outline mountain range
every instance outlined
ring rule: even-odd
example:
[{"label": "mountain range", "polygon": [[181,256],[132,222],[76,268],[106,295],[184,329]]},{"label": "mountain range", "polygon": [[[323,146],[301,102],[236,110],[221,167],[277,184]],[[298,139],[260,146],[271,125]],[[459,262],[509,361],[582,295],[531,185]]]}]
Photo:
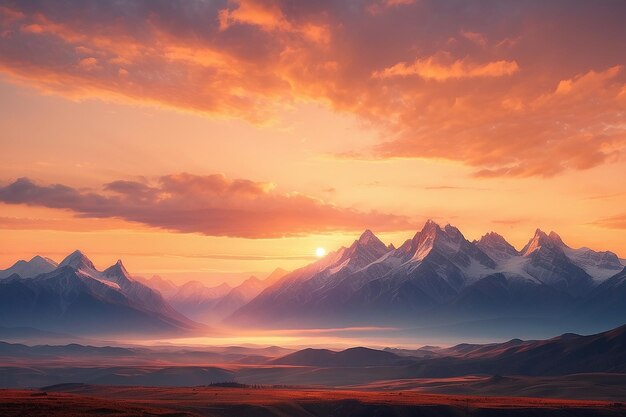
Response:
[{"label": "mountain range", "polygon": [[387,246],[368,229],[350,247],[343,247],[314,263],[289,273],[227,318],[227,322],[241,325],[302,326],[373,324],[413,326],[421,324],[450,323],[471,320],[518,318],[549,319],[566,323],[576,320],[607,327],[622,324],[626,318],[623,302],[626,298],[626,281],[623,262],[612,252],[599,252],[586,248],[575,249],[566,245],[555,232],[547,234],[538,229],[523,249],[517,250],[501,236],[492,232],[475,241],[468,241],[459,230],[451,225],[441,226],[429,220],[421,230],[399,247]]},{"label": "mountain range", "polygon": [[210,287],[196,280],[189,281],[182,285],[178,285],[169,280],[156,276],[147,279],[139,276],[135,277],[135,279],[160,292],[166,300],[178,311],[190,318],[199,322],[215,324],[231,314],[258,295],[262,290],[276,282],[288,272],[278,267],[269,275],[263,279],[252,276],[236,286],[232,286],[226,283]]},{"label": "mountain range", "polygon": [[3,273],[4,279],[0,280],[0,325],[15,327],[30,327],[42,330],[72,332],[77,334],[176,333],[197,330],[204,326],[190,320],[170,306],[159,292],[132,278],[120,261],[102,271],[97,270],[91,261],[80,251],[74,251],[58,265],[48,259],[37,257],[28,262],[20,261]]},{"label": "mountain range", "polygon": [[499,322],[498,326],[511,327],[524,320],[554,324],[552,331],[600,331],[623,324],[626,320],[626,270],[623,262],[613,252],[569,247],[555,232],[545,233],[538,229],[522,249],[518,250],[497,233],[489,232],[478,240],[470,241],[456,227],[428,221],[420,231],[397,248],[385,244],[368,229],[348,247],[343,247],[308,265],[290,272],[278,269],[265,279],[251,277],[235,287],[225,283],[211,288],[195,280],[180,285],[156,276],[149,278],[131,276],[120,261],[103,271],[97,270],[89,259],[78,250],[58,264],[39,255],[28,261],[20,261],[0,273],[0,326],[33,327],[41,330],[81,334],[93,331],[163,332],[199,330],[203,324],[271,328],[329,327],[378,325],[420,329],[426,326],[450,326],[464,323]]}]

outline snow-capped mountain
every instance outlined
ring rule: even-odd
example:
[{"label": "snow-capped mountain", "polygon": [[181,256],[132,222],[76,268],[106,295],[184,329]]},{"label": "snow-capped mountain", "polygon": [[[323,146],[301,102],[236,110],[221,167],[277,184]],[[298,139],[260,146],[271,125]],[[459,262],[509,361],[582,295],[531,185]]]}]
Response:
[{"label": "snow-capped mountain", "polygon": [[603,324],[609,327],[618,323],[624,323],[626,315],[626,267],[623,270],[610,278],[602,282],[595,288],[591,292],[583,301],[582,312],[583,317],[589,321],[602,320]]},{"label": "snow-capped mountain", "polygon": [[58,267],[57,263],[50,259],[36,255],[30,261],[20,260],[10,267],[4,270],[0,270],[0,279],[6,278],[14,274],[16,274],[23,278],[30,278],[43,273],[50,272]]},{"label": "snow-capped mountain", "polygon": [[520,255],[518,251],[500,235],[494,232],[489,232],[483,236],[477,241],[472,242],[496,262],[497,262],[509,259],[512,257]]},{"label": "snow-capped mountain", "polygon": [[458,229],[450,225],[442,227],[429,220],[417,234],[396,249],[383,243],[368,229],[351,246],[329,253],[325,258],[290,273],[227,318],[229,323],[271,325],[334,322],[355,324],[390,323],[409,323],[427,319],[500,318],[509,315],[536,317],[544,315],[558,316],[569,312],[600,283],[623,268],[618,258],[610,252],[595,252],[589,249],[573,249],[568,247],[555,232],[547,234],[538,229],[521,252],[517,250],[501,236],[492,232],[473,242],[468,241]]},{"label": "snow-capped mountain", "polygon": [[174,310],[163,298],[161,294],[133,279],[128,273],[120,261],[103,271],[99,271],[89,259],[79,251],[75,251],[63,260],[56,269],[30,278],[23,278],[16,274],[0,281],[0,324],[7,326],[26,326],[46,330],[65,331],[83,334],[120,333],[159,333],[189,331],[201,327]]}]

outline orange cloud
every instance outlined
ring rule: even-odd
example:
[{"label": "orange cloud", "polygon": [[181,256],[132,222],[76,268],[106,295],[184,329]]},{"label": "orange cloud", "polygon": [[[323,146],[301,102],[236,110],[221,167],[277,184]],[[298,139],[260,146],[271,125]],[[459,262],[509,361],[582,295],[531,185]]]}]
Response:
[{"label": "orange cloud", "polygon": [[488,43],[487,37],[483,34],[477,32],[467,31],[463,31],[465,30],[461,31],[461,35],[472,42],[482,47],[486,47]]},{"label": "orange cloud", "polygon": [[450,0],[388,1],[369,3],[386,12],[379,13],[341,1],[318,2],[274,0],[266,2],[248,0],[209,2],[191,0],[186,7],[172,8],[169,2],[151,1],[134,8],[122,2],[59,4],[53,8],[44,2],[34,2],[28,7],[17,1],[8,1],[0,10],[3,29],[0,39],[0,72],[49,93],[80,99],[88,97],[169,107],[219,117],[241,118],[256,123],[268,123],[300,101],[318,101],[340,112],[354,114],[380,132],[381,142],[368,149],[349,149],[343,154],[358,158],[433,158],[458,162],[475,168],[475,176],[552,176],[567,170],[581,170],[620,160],[626,148],[623,116],[626,103],[626,78],[621,44],[626,36],[622,9],[615,5],[596,7],[590,2],[567,6],[572,19],[561,19],[563,5],[558,1],[533,6],[516,2],[451,5]]},{"label": "orange cloud", "polygon": [[[338,207],[315,198],[297,193],[279,193],[273,190],[273,184],[242,179],[230,179],[221,174],[201,176],[183,173],[163,176],[151,183],[123,180],[115,181],[104,185],[101,192],[81,190],[60,184],[40,185],[27,178],[21,178],[0,188],[0,202],[7,204],[18,204],[68,210],[83,218],[108,219],[119,219],[168,230],[209,235],[251,238],[273,238],[319,232],[342,231],[358,231],[370,226],[382,230],[404,230],[414,228],[413,224],[405,217]],[[15,224],[15,220],[7,220],[0,223]]]},{"label": "orange cloud", "polygon": [[285,17],[277,3],[265,1],[249,0],[236,0],[231,3],[237,4],[235,8],[225,8],[219,11],[219,21],[221,30],[225,30],[235,24],[245,24],[257,26],[264,30],[288,32],[301,34],[310,40],[317,42],[328,42],[330,34],[326,26],[309,22],[305,22],[301,24],[294,24]]},{"label": "orange cloud", "polygon": [[429,80],[444,81],[450,79],[456,79],[482,77],[498,77],[511,75],[519,70],[518,64],[514,61],[508,61],[502,60],[479,64],[473,63],[466,59],[459,59],[449,64],[441,63],[440,60],[434,57],[427,57],[429,58],[415,60],[412,64],[400,63],[396,64],[381,71],[374,72],[373,76],[377,78],[385,78],[399,76],[407,76],[416,75]]}]

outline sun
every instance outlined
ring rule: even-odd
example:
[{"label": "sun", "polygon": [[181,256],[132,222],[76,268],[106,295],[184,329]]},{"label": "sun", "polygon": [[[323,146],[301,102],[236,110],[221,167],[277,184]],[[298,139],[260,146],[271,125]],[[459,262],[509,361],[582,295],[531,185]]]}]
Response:
[{"label": "sun", "polygon": [[315,252],[316,256],[319,257],[324,257],[322,256],[326,255],[326,250],[324,248],[320,247],[318,247]]}]

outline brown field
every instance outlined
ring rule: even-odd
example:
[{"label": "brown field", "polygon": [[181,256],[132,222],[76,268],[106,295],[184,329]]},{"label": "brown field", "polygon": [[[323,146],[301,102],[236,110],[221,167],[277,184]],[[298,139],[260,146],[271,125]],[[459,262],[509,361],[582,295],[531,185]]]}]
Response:
[{"label": "brown field", "polygon": [[428,416],[620,416],[626,415],[626,404],[612,402],[567,400],[536,398],[491,397],[426,394],[413,391],[379,392],[335,390],[263,388],[219,388],[215,387],[173,388],[101,386],[78,384],[50,387],[48,391],[36,390],[0,390],[0,415],[9,417],[14,416],[90,416],[97,415],[120,416],[213,416],[279,417],[346,416],[407,416],[411,415]]}]

